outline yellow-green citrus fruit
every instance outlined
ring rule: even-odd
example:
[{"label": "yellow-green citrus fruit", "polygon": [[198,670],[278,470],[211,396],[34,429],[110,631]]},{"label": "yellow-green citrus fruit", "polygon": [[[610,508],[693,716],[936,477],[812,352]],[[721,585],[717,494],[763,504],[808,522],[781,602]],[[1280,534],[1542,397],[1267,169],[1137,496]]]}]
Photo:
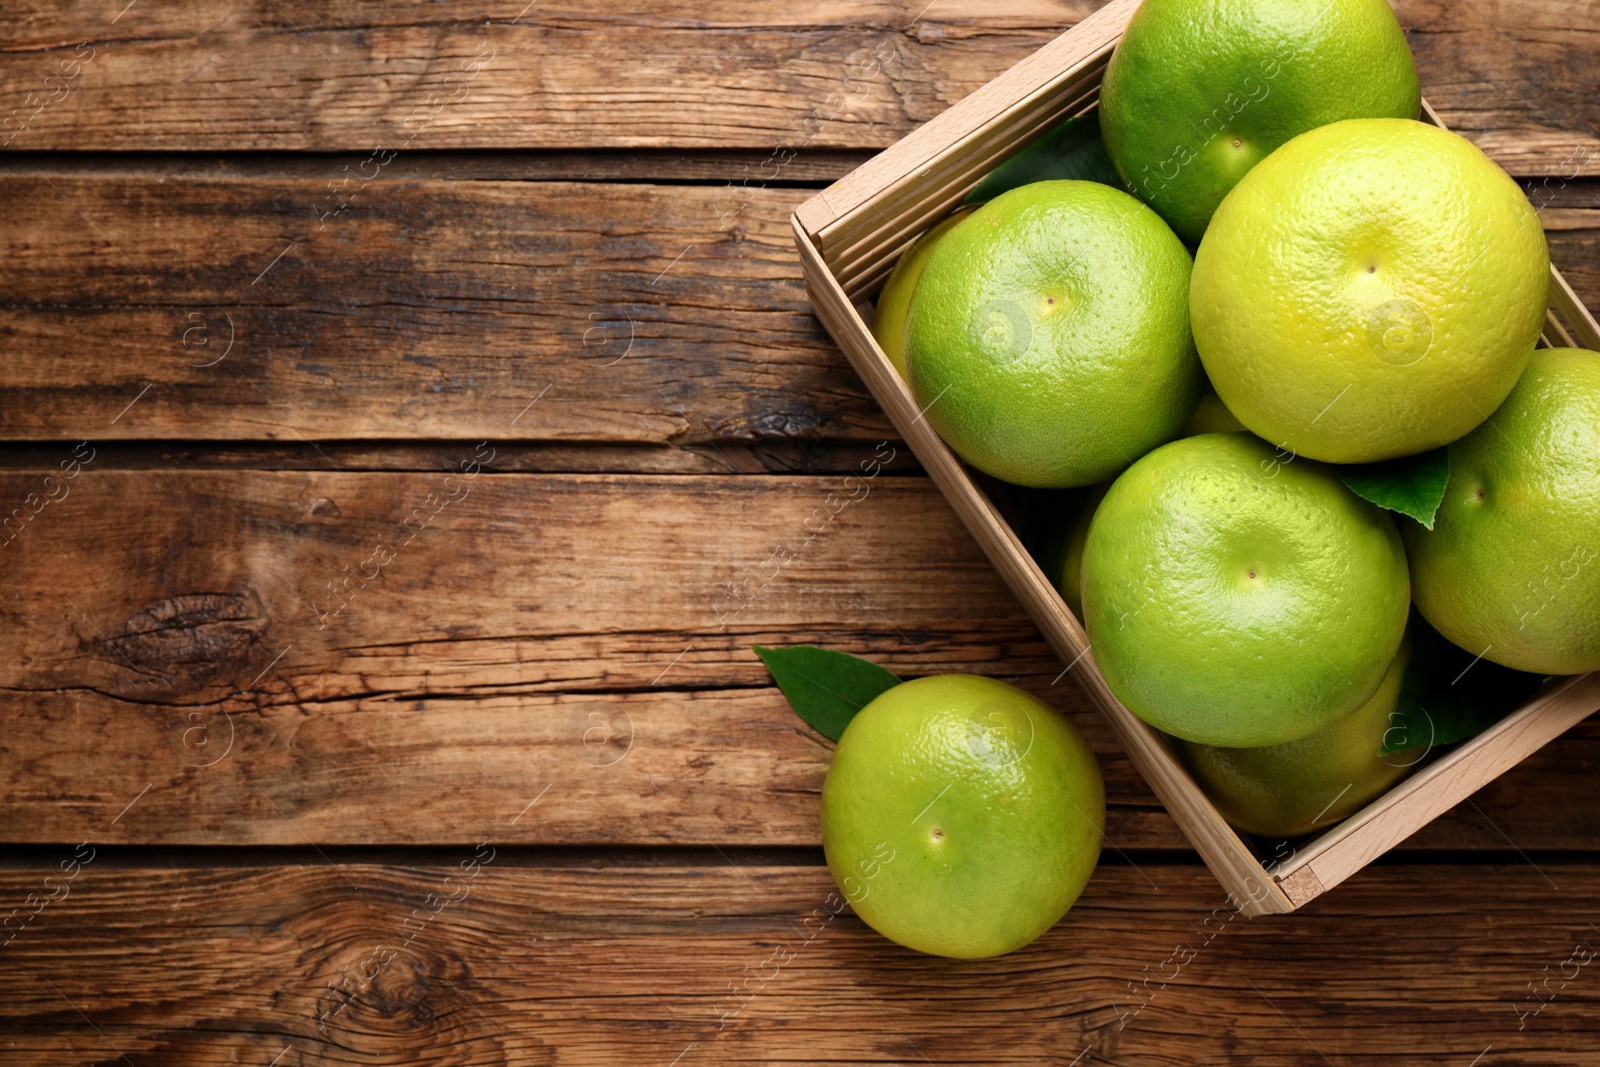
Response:
[{"label": "yellow-green citrus fruit", "polygon": [[1537,350],[1511,394],[1480,428],[1449,447],[1450,479],[1432,531],[1407,523],[1407,543],[1418,610],[1444,637],[1473,654],[1517,670],[1558,675],[1600,670],[1600,354],[1576,349]]},{"label": "yellow-green citrus fruit", "polygon": [[1004,683],[969,675],[940,675],[906,682],[881,694],[855,716],[839,741],[822,793],[822,833],[827,862],[842,893],[866,924],[897,943],[929,954],[965,958],[991,957],[1023,947],[1054,925],[1078,897],[1097,863],[1104,827],[1104,791],[1095,757],[1081,733],[1037,698]]},{"label": "yellow-green citrus fruit", "polygon": [[1195,257],[1190,310],[1200,355],[1217,394],[1246,427],[1266,440],[1303,456],[1338,463],[1371,462],[1427,450],[1457,439],[1477,426],[1510,393],[1540,333],[1546,309],[1549,263],[1542,226],[1518,185],[1471,143],[1447,131],[1409,120],[1363,119],[1325,126],[1290,141],[1251,171],[1220,206]]},{"label": "yellow-green citrus fruit", "polygon": [[1295,136],[1335,121],[1364,117],[1417,118],[1421,104],[1416,68],[1404,34],[1384,0],[1145,0],[1133,17],[1108,66],[1101,89],[1101,128],[1106,147],[1124,180],[1189,243],[1197,243],[1225,194],[1258,162]]},{"label": "yellow-green citrus fruit", "polygon": [[1181,436],[1192,436],[1205,433],[1232,432],[1242,431],[1246,429],[1226,407],[1215,393],[1206,393],[1202,398],[1181,431]]},{"label": "yellow-green citrus fruit", "polygon": [[1384,793],[1419,761],[1415,753],[1382,754],[1388,733],[1396,728],[1395,714],[1410,647],[1404,643],[1374,695],[1357,710],[1305,738],[1280,745],[1255,748],[1221,748],[1179,741],[1179,749],[1192,775],[1222,815],[1238,829],[1277,839],[1296,837],[1338,822]]},{"label": "yellow-green citrus fruit", "polygon": [[1187,302],[1190,256],[1171,230],[1148,208],[1126,193],[1092,182],[1055,179],[1008,190],[960,222],[933,246],[913,295],[907,325],[908,382],[929,423],[955,452],[977,469],[1020,486],[1064,488],[1100,482],[1178,431],[1200,396],[1203,378],[1190,335]]},{"label": "yellow-green citrus fruit", "polygon": [[[1093,514],[1112,483],[1108,481],[1090,488],[1078,515],[1068,530],[1062,557],[1062,566],[1057,581],[1057,587],[1064,601],[1075,616],[1082,620],[1081,571],[1083,551]],[[1245,430],[1213,393],[1206,393],[1180,432],[1180,436],[1192,436],[1205,433],[1236,432]]]},{"label": "yellow-green citrus fruit", "polygon": [[873,333],[883,351],[903,378],[906,374],[905,355],[905,325],[912,295],[924,267],[928,251],[958,222],[972,211],[972,207],[962,207],[923,234],[906,249],[896,263],[879,294],[875,309]]},{"label": "yellow-green citrus fruit", "polygon": [[1061,569],[1057,582],[1057,588],[1068,607],[1081,621],[1083,617],[1081,594],[1081,563],[1089,526],[1095,511],[1112,483],[1108,481],[1090,488],[1078,514],[1068,531],[1063,552]]},{"label": "yellow-green citrus fruit", "polygon": [[1276,451],[1248,433],[1199,435],[1172,442],[1147,455],[1116,480],[1091,521],[1082,564],[1083,610],[1094,655],[1112,691],[1132,712],[1162,731],[1185,740],[1227,747],[1256,747],[1298,740],[1348,715],[1373,695],[1400,646],[1409,612],[1409,584],[1401,540],[1388,514],[1352,494],[1329,467]]}]

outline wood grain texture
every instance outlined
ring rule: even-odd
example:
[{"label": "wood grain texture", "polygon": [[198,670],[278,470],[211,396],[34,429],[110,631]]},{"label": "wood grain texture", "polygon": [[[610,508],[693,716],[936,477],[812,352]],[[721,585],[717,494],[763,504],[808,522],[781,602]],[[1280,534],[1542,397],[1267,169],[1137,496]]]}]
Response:
[{"label": "wood grain texture", "polygon": [[9,399],[0,416],[0,436],[8,439],[428,437],[662,443],[809,437],[883,439],[888,425],[809,313],[785,220],[801,190],[753,190],[744,209],[728,189],[550,183],[387,181],[337,199],[319,182],[261,180],[75,179],[42,175],[0,181],[13,206],[0,226],[10,256],[0,271],[0,335],[12,355],[0,381]]},{"label": "wood grain texture", "polygon": [[[750,474],[839,475],[860,471],[862,464],[882,454],[881,442],[760,439],[746,443],[701,441],[658,445],[597,442],[496,442],[495,471],[505,473],[711,475]],[[338,470],[353,473],[380,471],[413,472],[435,469],[459,456],[459,445],[403,440],[296,440],[212,443],[176,441],[96,442],[95,469]],[[55,464],[66,446],[57,441],[10,443],[0,450],[0,470],[39,470]],[[884,470],[898,476],[915,476],[921,469],[910,451],[900,448]]]},{"label": "wood grain texture", "polygon": [[1068,918],[1032,946],[999,960],[959,962],[921,956],[887,943],[845,909],[823,867],[519,868],[488,844],[438,868],[331,865],[181,869],[121,867],[93,859],[65,883],[56,864],[0,874],[0,900],[19,904],[54,872],[56,896],[0,952],[1,1050],[13,1064],[269,1064],[409,1063],[574,1065],[755,1063],[1054,1064],[1283,1066],[1365,1063],[1587,1066],[1600,1046],[1600,996],[1593,967],[1597,936],[1584,919],[1600,909],[1600,877],[1590,865],[1437,866],[1431,892],[1419,899],[1416,872],[1376,867],[1296,916],[1234,917],[1203,868],[1103,865]]},{"label": "wood grain texture", "polygon": [[[212,707],[234,698],[255,706],[470,692],[501,694],[765,685],[765,671],[747,649],[749,641],[849,631],[879,647],[887,667],[909,673],[1008,665],[1018,674],[1044,673],[1054,663],[932,486],[921,478],[636,477],[418,473],[94,471],[91,464],[0,548],[0,570],[11,593],[0,602],[0,670],[14,691],[92,690],[133,702],[173,708]],[[38,472],[0,475],[0,499],[22,504],[46,477]]]},{"label": "wood grain texture", "polygon": [[[1066,712],[1100,752],[1111,803],[1108,839],[1117,850],[1188,847],[932,485],[925,478],[550,476],[481,473],[420,528],[428,492],[455,492],[439,473],[96,471],[97,456],[0,550],[0,839],[16,842],[78,841],[138,795],[114,839],[133,844],[457,843],[497,829],[504,841],[553,844],[812,845],[828,746],[789,712],[749,645],[819,643],[876,659],[904,677],[961,670],[1009,678]],[[1408,847],[1505,851],[1585,848],[1600,838],[1600,815],[1587,816],[1600,726],[1585,724],[1423,832]],[[0,474],[0,498],[20,507],[45,477],[39,472]],[[366,588],[350,574],[373,574],[379,543],[395,551]]]},{"label": "wood grain texture", "polygon": [[[525,8],[522,0],[478,0],[443,7],[417,0],[386,4],[380,13],[351,3],[313,4],[300,0],[239,5],[212,0],[177,7],[68,4],[23,0],[6,9],[12,27],[0,56],[0,99],[24,110],[12,146],[35,149],[240,149],[363,150],[375,143],[419,148],[554,147],[883,148],[1007,68],[1098,7],[1094,0],[1013,0],[972,10],[911,0],[838,0],[811,11],[729,0],[685,8],[670,0],[605,11],[566,0]],[[1423,88],[1450,126],[1472,137],[1514,173],[1600,173],[1591,46],[1600,18],[1590,6],[1560,0],[1484,0],[1466,5],[1400,0],[1396,10],[1417,55]],[[66,81],[46,81],[84,40],[94,50]]]},{"label": "wood grain texture", "polygon": [[[1050,654],[929,483],[919,478],[607,478],[478,474],[408,542],[430,491],[452,492],[442,474],[87,471],[3,547],[0,570],[20,593],[0,608],[11,653],[3,746],[8,832],[33,841],[73,836],[111,798],[157,785],[124,824],[136,841],[297,843],[300,833],[334,842],[455,841],[479,832],[482,818],[505,822],[549,786],[537,816],[518,822],[515,840],[548,842],[815,842],[815,802],[828,750],[783,704],[749,645],[815,642],[850,648],[908,676],[952,669],[1011,675],[1045,692],[1096,729]],[[1182,845],[1125,765],[1113,767],[1132,839]],[[0,477],[7,499],[24,500],[42,474]]]},{"label": "wood grain texture", "polygon": [[[817,322],[806,300],[787,217],[808,190],[380,178],[345,197],[342,212],[324,183],[304,179],[83,176],[42,172],[0,176],[8,208],[0,224],[0,337],[9,355],[0,371],[0,440],[247,440],[448,439],[644,445],[698,452],[695,469],[761,469],[717,448],[801,450],[815,442],[875,442],[893,434],[887,419]],[[1600,307],[1600,222],[1594,182],[1552,179],[1530,186],[1550,217],[1552,257],[1587,303]]]},{"label": "wood grain texture", "polygon": [[[119,842],[197,845],[450,844],[483,839],[555,845],[818,846],[818,798],[833,746],[799,722],[772,688],[629,694],[504,697],[477,695],[299,705],[254,713],[193,711],[159,714],[138,705],[89,699],[36,701],[26,717],[0,716],[10,733],[0,777],[9,824],[1,837],[30,842],[76,840],[139,797],[109,837]],[[1047,681],[1007,679],[1050,697],[1091,737],[1101,759],[1110,799],[1107,835],[1117,849],[1187,849],[1184,840],[1077,693],[1050,692]]]}]

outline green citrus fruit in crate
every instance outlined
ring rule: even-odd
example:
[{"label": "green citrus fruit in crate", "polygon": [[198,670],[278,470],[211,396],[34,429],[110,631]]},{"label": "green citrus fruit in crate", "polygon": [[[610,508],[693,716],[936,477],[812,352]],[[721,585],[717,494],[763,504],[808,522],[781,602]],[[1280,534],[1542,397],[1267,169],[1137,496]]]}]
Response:
[{"label": "green citrus fruit in crate", "polygon": [[1095,511],[1112,483],[1106,482],[1089,488],[1076,517],[1066,532],[1061,561],[1061,567],[1056,581],[1057,588],[1070,611],[1081,621],[1083,617],[1081,597],[1081,566],[1088,530]]},{"label": "green citrus fruit in crate", "polygon": [[1432,531],[1407,523],[1407,540],[1418,610],[1441,634],[1467,651],[1516,670],[1556,675],[1600,670],[1600,354],[1576,349],[1536,350],[1513,391],[1480,428],[1450,446],[1450,479]]},{"label": "green citrus fruit in crate", "polygon": [[1126,193],[1089,181],[1061,180],[1034,183],[1003,193],[960,222],[932,247],[912,298],[907,326],[908,382],[929,423],[964,461],[993,476],[1022,486],[1065,488],[1101,481],[1177,432],[1197,403],[1204,381],[1190,334],[1187,297],[1191,259],[1179,240],[1151,210]]},{"label": "green citrus fruit in crate", "polygon": [[1519,186],[1470,142],[1442,129],[1409,120],[1367,119],[1336,123],[1297,137],[1265,160],[1224,200],[1197,252],[1191,290],[1191,318],[1205,370],[1221,399],[1246,427],[1269,442],[1304,456],[1341,464],[1379,461],[1435,448],[1467,434],[1501,403],[1517,380],[1542,329],[1547,306],[1549,262],[1542,226]]},{"label": "green citrus fruit in crate", "polygon": [[[1109,481],[1090,488],[1065,536],[1060,570],[1056,582],[1058,590],[1069,609],[1081,621],[1083,617],[1081,597],[1081,562],[1089,526],[1095,510],[1111,485]],[[1244,429],[1213,393],[1206,393],[1180,432],[1181,437],[1207,433],[1236,432]]]},{"label": "green citrus fruit in crate", "polygon": [[884,692],[859,711],[841,736],[822,793],[822,834],[828,865],[846,898],[865,923],[895,942],[926,953],[965,958],[996,956],[1024,946],[1053,926],[1079,896],[1097,863],[1104,826],[1104,787],[1093,752],[1079,731],[1037,698],[1004,683],[970,675],[940,675],[906,682]]},{"label": "green citrus fruit in crate", "polygon": [[1251,435],[1235,432],[1186,437],[1151,452],[1119,477],[1095,512],[1084,549],[1081,584],[1085,625],[1098,663],[1112,691],[1132,712],[1157,728],[1182,739],[1227,747],[1256,747],[1294,741],[1332,724],[1372,697],[1402,641],[1410,603],[1406,563],[1398,532],[1386,513],[1352,494],[1328,467],[1276,451]]},{"label": "green citrus fruit in crate", "polygon": [[904,379],[905,373],[905,326],[911,298],[926,262],[927,253],[944,235],[972,210],[969,206],[958,209],[918,238],[899,258],[880,292],[875,308],[873,332],[885,354]]},{"label": "green citrus fruit in crate", "polygon": [[1404,642],[1375,693],[1355,711],[1303,739],[1280,745],[1255,748],[1221,748],[1179,741],[1179,750],[1197,783],[1231,824],[1247,832],[1279,839],[1299,836],[1336,823],[1374,800],[1407,773],[1420,757],[1408,752],[1383,755],[1386,739],[1395,726],[1395,714],[1408,657]]},{"label": "green citrus fruit in crate", "polygon": [[1360,117],[1417,118],[1420,108],[1418,77],[1406,38],[1384,0],[1145,0],[1133,17],[1108,66],[1101,89],[1101,130],[1108,150],[1125,182],[1191,244],[1197,244],[1224,195],[1258,162],[1296,135],[1335,121]]}]

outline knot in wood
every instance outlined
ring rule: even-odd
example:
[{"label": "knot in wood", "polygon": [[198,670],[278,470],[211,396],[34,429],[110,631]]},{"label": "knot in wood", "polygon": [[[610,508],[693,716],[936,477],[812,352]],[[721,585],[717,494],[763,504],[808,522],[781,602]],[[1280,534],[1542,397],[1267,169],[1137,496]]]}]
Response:
[{"label": "knot in wood", "polygon": [[247,672],[253,651],[266,629],[268,620],[253,594],[200,593],[180,595],[152,602],[129,617],[121,632],[100,641],[100,655],[114,664],[133,667],[148,682],[153,680],[179,690],[191,689],[226,675]]}]

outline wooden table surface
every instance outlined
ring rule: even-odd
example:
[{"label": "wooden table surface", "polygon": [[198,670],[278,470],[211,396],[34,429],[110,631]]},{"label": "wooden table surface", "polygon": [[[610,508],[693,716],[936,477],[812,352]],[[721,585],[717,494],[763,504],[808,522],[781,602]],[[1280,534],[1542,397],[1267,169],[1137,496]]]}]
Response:
[{"label": "wooden table surface", "polygon": [[[1594,1064],[1600,1056],[1600,727],[1579,727],[1299,915],[1238,918],[809,312],[786,218],[795,205],[1092,11],[1094,0],[836,0],[798,5],[642,0],[626,8],[566,1],[6,0],[0,15],[0,240],[0,716],[0,1062],[53,1064],[1140,1064]],[[790,713],[749,646],[808,641],[873,657],[904,676],[963,669],[1014,680],[1070,714],[1101,752],[1110,801],[1106,855],[1080,904],[1043,940],[1005,959],[956,963],[902,951],[831,906],[816,817],[830,746]],[[1528,184],[1559,266],[1590,307],[1600,306],[1600,4],[1570,0],[1400,0],[1426,94],[1443,117]],[[883,469],[841,507],[845,478],[878,460]]]}]

